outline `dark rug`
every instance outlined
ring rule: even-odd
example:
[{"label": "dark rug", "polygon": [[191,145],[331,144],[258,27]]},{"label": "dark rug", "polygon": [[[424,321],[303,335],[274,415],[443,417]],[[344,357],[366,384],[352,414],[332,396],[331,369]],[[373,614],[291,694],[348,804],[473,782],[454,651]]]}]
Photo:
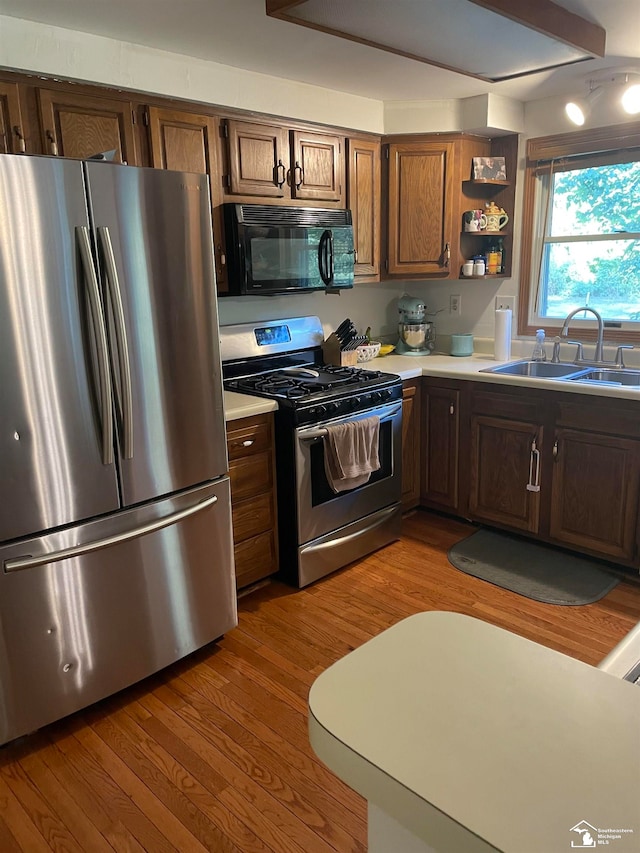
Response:
[{"label": "dark rug", "polygon": [[619,578],[612,574],[598,561],[561,551],[500,532],[481,529],[454,545],[448,552],[449,561],[457,568],[466,573],[537,601],[560,605],[583,605],[598,601],[617,585]]}]

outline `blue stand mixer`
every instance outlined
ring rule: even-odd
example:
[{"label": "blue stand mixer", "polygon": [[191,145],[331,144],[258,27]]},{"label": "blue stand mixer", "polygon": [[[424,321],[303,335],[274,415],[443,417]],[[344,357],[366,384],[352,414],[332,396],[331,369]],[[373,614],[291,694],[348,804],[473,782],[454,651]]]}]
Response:
[{"label": "blue stand mixer", "polygon": [[398,310],[400,317],[398,326],[399,340],[396,350],[396,354],[420,356],[429,355],[435,347],[435,323],[426,320],[427,313],[425,303],[419,298],[406,294],[398,300]]}]

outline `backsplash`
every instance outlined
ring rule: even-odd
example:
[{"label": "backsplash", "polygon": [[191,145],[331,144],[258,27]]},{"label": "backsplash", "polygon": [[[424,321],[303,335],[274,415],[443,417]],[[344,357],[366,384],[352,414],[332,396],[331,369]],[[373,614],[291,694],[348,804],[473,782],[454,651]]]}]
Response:
[{"label": "backsplash", "polygon": [[[373,337],[391,343],[396,343],[398,318],[397,301],[405,293],[424,299],[436,329],[436,348],[448,350],[450,334],[470,333],[480,338],[493,338],[495,298],[499,289],[494,281],[474,282],[436,281],[387,281],[382,283],[356,284],[353,289],[336,294],[314,293],[267,297],[225,297],[218,300],[220,324],[225,325],[262,320],[268,321],[296,316],[313,315],[320,317],[326,336],[337,327],[342,320],[349,317],[361,333],[371,326]],[[451,293],[460,295],[461,316],[452,315],[449,309]],[[508,281],[500,290],[501,295],[508,293]]]}]

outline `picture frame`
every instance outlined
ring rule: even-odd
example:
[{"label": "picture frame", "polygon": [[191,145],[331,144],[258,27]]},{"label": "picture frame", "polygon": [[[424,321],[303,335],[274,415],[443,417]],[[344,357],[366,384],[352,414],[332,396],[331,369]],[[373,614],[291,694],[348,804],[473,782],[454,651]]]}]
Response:
[{"label": "picture frame", "polygon": [[473,180],[507,180],[505,161],[505,157],[472,157],[472,176]]}]

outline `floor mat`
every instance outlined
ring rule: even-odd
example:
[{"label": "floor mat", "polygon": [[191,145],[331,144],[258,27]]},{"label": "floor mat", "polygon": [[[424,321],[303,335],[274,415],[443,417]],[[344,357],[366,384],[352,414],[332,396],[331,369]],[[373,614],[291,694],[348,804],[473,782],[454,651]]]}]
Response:
[{"label": "floor mat", "polygon": [[582,605],[592,603],[604,597],[619,581],[618,577],[607,571],[606,566],[595,560],[561,551],[500,532],[481,529],[454,545],[448,552],[449,561],[457,568],[466,573],[535,600],[556,605]]}]

